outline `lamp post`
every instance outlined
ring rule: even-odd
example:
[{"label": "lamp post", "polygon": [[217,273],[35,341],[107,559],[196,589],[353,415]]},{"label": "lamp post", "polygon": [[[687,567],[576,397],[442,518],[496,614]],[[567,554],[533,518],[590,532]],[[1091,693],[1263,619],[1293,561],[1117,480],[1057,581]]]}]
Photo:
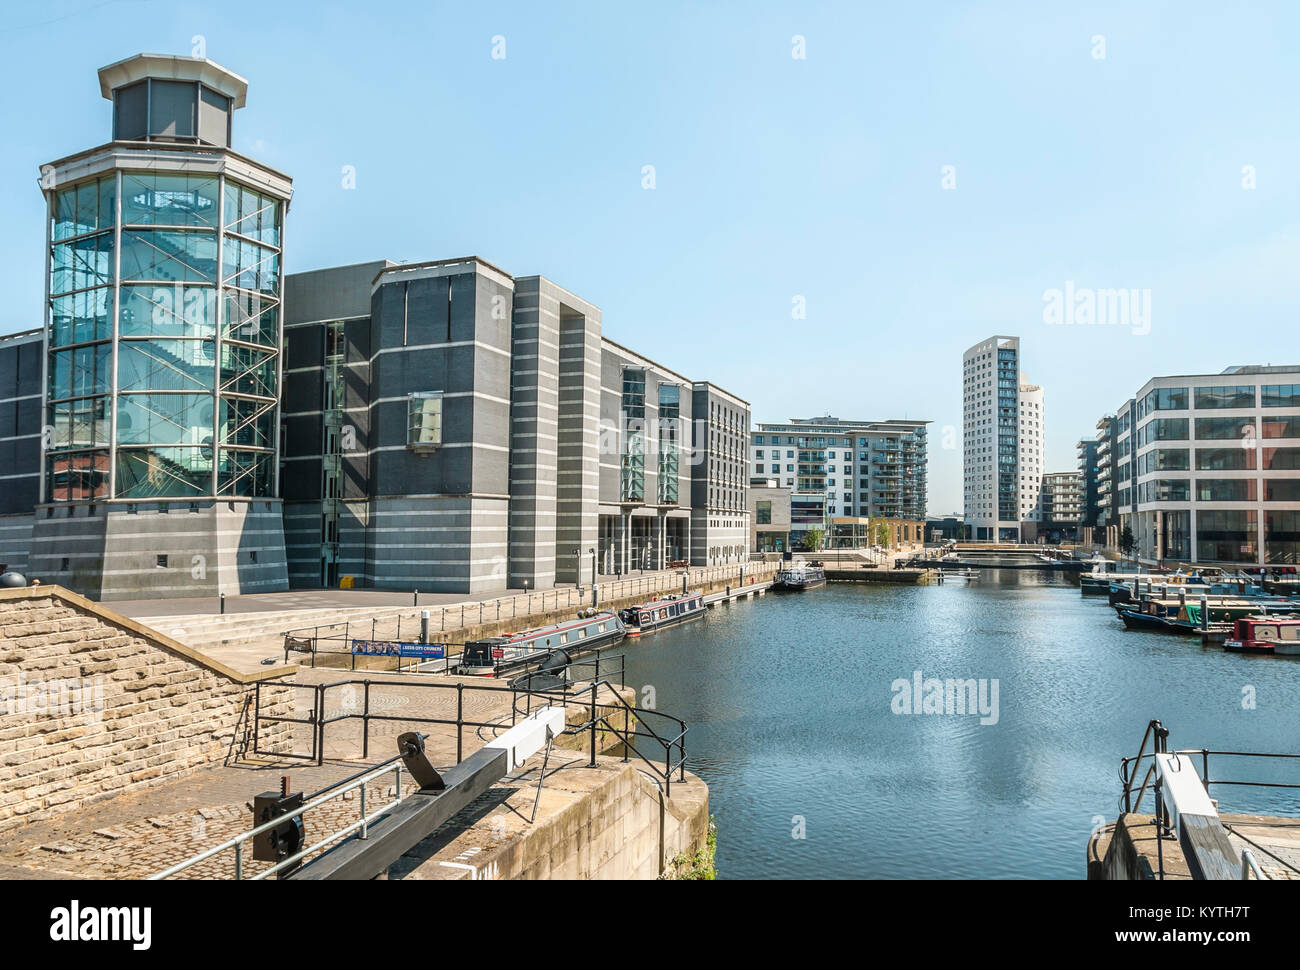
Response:
[{"label": "lamp post", "polygon": [[592,562],[592,608],[598,607],[597,559],[596,556],[597,552],[594,546],[589,551]]}]

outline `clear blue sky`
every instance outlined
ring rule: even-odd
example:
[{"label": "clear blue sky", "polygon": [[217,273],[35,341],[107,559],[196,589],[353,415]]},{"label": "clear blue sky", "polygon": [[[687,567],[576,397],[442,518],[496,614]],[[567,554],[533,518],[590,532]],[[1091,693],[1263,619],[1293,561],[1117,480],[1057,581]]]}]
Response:
[{"label": "clear blue sky", "polygon": [[[97,91],[96,68],[140,51],[189,54],[201,34],[209,57],[249,79],[248,107],[235,116],[235,147],[294,176],[285,265],[289,272],[384,257],[413,260],[477,254],[520,276],[540,272],[603,308],[605,334],[695,378],[712,380],[752,401],[756,422],[817,414],[932,418],[931,513],[960,508],[960,442],[945,450],[943,427],[960,428],[961,351],[991,333],[1021,335],[1028,376],[1046,388],[1049,471],[1075,467],[1074,442],[1151,375],[1219,370],[1231,363],[1300,361],[1297,324],[1300,41],[1300,5],[1281,3],[1051,4],[1038,2],[896,4],[690,3],[169,3],[138,0],[6,3],[0,24],[0,121],[8,142],[0,158],[0,334],[41,324],[43,209],[37,182],[39,164],[108,140],[111,112]],[[1150,334],[1119,327],[1051,327],[1043,321],[1043,293],[1070,280],[1078,287],[1150,289]],[[341,189],[342,166],[356,166],[357,189]],[[790,319],[794,297],[806,298],[807,320]],[[656,189],[642,189],[642,166],[655,165]],[[806,59],[791,57],[793,35],[806,37]],[[491,58],[493,36],[506,37],[506,59]],[[956,166],[956,189],[940,187],[946,165]],[[1245,165],[1254,166],[1256,189],[1242,189]],[[1094,58],[1096,35],[1105,37],[1105,59]]]}]

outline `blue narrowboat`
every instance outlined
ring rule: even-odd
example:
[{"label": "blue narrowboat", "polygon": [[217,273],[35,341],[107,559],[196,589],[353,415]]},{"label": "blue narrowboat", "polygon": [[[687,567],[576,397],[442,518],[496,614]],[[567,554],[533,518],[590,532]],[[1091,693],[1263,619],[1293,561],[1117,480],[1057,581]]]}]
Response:
[{"label": "blue narrowboat", "polygon": [[539,663],[554,651],[563,650],[570,658],[614,645],[622,640],[627,630],[615,612],[583,610],[577,618],[550,625],[469,642],[465,644],[460,663],[455,669],[457,674],[494,677]]},{"label": "blue narrowboat", "polygon": [[618,614],[626,629],[626,635],[630,637],[651,633],[662,628],[702,617],[706,610],[703,593],[695,592],[664,597],[622,610]]}]

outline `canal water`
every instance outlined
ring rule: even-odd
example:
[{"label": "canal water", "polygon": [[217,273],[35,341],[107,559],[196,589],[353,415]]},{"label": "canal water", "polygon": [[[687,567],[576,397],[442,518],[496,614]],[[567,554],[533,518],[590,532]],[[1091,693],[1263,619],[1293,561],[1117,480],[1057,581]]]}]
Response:
[{"label": "canal water", "polygon": [[[1192,639],[1125,629],[1103,599],[1081,597],[1078,587],[1050,572],[985,571],[978,581],[926,586],[835,584],[803,593],[774,594],[711,609],[703,620],[626,643],[626,673],[640,700],[688,722],[687,765],[707,782],[718,827],[718,878],[1084,878],[1086,841],[1094,826],[1117,815],[1120,758],[1135,755],[1148,720],[1159,717],[1170,730],[1170,748],[1300,752],[1296,659],[1234,655]],[[997,716],[897,713],[917,671],[925,678],[983,679],[988,702],[997,681]],[[1300,793],[1225,786],[1212,792],[1223,810],[1300,814]],[[1239,765],[1211,758],[1211,777],[1300,781],[1300,763]]]}]

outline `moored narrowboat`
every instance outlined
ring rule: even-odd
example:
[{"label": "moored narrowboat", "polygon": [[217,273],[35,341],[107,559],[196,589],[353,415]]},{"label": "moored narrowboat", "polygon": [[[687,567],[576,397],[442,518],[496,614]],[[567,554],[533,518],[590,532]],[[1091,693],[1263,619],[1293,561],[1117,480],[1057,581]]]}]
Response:
[{"label": "moored narrowboat", "polygon": [[1224,649],[1233,652],[1300,656],[1300,617],[1252,616],[1236,620],[1232,634],[1224,640]]},{"label": "moored narrowboat", "polygon": [[460,663],[454,672],[462,675],[495,676],[520,670],[542,661],[555,650],[561,650],[573,657],[616,644],[624,638],[626,628],[614,612],[585,610],[577,618],[545,626],[469,642],[465,644]]},{"label": "moored narrowboat", "polygon": [[785,568],[777,574],[773,582],[772,589],[779,591],[802,591],[826,584],[825,572],[820,563]]},{"label": "moored narrowboat", "polygon": [[702,617],[706,611],[703,592],[694,592],[663,597],[619,611],[619,617],[625,628],[626,636],[633,637],[654,632],[659,629]]}]

